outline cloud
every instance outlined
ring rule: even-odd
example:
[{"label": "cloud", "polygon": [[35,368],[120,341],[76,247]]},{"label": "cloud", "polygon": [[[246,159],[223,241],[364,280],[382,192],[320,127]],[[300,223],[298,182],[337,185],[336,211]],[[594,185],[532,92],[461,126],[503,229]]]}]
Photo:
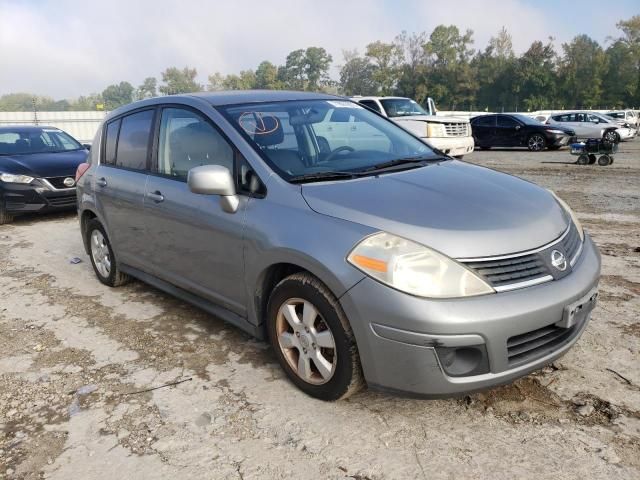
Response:
[{"label": "cloud", "polygon": [[361,52],[367,43],[378,39],[389,41],[401,31],[431,31],[438,23],[454,24],[475,30],[476,48],[482,47],[504,24],[513,35],[515,48],[521,52],[535,39],[544,39],[551,34],[564,39],[567,21],[551,14],[548,8],[541,8],[523,0],[489,0],[481,3],[467,0],[434,4],[421,0],[394,1],[346,0],[325,0],[321,2],[307,0],[233,1],[196,0],[172,1],[158,0],[152,1],[110,0],[106,2],[79,0],[38,0],[27,2],[0,0],[0,49],[2,57],[0,72],[0,93],[26,91],[58,97],[71,97],[101,91],[109,84],[125,80],[138,84],[147,76],[160,77],[160,72],[169,66],[188,66],[197,68],[202,82],[206,84],[206,76],[215,72],[230,73],[255,66],[264,59],[283,64],[288,51],[313,45],[325,47],[334,57],[334,64],[341,64],[343,49],[359,48]]}]

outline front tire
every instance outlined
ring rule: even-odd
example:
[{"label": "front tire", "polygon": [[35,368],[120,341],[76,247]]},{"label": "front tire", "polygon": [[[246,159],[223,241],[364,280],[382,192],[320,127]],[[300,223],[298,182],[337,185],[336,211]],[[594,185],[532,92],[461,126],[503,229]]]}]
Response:
[{"label": "front tire", "polygon": [[620,141],[620,137],[619,135],[616,131],[612,130],[608,130],[610,131],[605,132],[603,139],[611,143],[619,143]]},{"label": "front tire", "polygon": [[114,253],[106,233],[101,223],[96,218],[89,221],[86,229],[87,243],[89,246],[89,255],[94,271],[100,282],[108,286],[113,287],[124,285],[130,281],[130,277],[119,270]]},{"label": "front tire", "polygon": [[0,225],[8,224],[12,222],[13,220],[13,216],[8,213],[5,207],[1,202],[0,205]]},{"label": "front tire", "polygon": [[543,135],[537,134],[533,134],[528,138],[527,144],[529,151],[536,152],[543,151],[546,147],[546,140]]},{"label": "front tire", "polygon": [[322,400],[331,401],[347,398],[361,389],[364,384],[354,335],[338,301],[325,285],[315,277],[307,273],[297,273],[286,278],[276,285],[270,297],[267,312],[267,328],[270,343],[275,352],[281,366],[289,378],[296,386],[309,395]]}]

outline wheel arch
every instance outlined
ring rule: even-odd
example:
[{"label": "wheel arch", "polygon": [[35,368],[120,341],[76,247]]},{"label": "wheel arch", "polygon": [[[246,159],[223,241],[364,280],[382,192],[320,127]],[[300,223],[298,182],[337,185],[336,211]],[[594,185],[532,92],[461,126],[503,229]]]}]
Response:
[{"label": "wheel arch", "polygon": [[87,226],[89,222],[93,219],[98,218],[97,214],[93,211],[89,209],[86,209],[81,212],[80,217],[80,229],[84,248],[86,253],[89,254],[89,246],[86,233]]}]

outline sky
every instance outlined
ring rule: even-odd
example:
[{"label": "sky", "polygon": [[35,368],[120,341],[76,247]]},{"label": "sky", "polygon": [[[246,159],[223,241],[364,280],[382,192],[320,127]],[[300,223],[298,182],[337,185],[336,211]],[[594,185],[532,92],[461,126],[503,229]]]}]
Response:
[{"label": "sky", "polygon": [[206,84],[207,75],[217,72],[228,74],[255,67],[264,59],[281,65],[290,51],[311,46],[324,46],[333,57],[334,65],[331,74],[335,79],[345,50],[357,49],[363,54],[366,44],[376,40],[391,41],[399,32],[431,32],[438,24],[455,24],[462,30],[473,29],[476,49],[484,49],[489,39],[504,26],[512,36],[516,53],[524,52],[533,41],[554,37],[558,48],[578,34],[585,33],[606,46],[607,37],[620,35],[614,24],[640,13],[640,0],[617,0],[613,9],[600,0],[458,0],[454,2],[418,0],[225,0],[0,0],[0,95],[11,92],[27,92],[59,98],[72,98],[103,90],[107,85],[125,80],[136,86],[147,76],[160,77],[160,72],[170,66],[198,68],[200,82]]}]

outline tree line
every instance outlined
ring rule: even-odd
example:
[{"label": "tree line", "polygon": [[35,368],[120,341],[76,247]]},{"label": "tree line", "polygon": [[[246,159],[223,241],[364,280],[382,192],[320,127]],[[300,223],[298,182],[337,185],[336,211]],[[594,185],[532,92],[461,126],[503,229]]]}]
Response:
[{"label": "tree line", "polygon": [[368,44],[362,54],[355,50],[343,52],[343,61],[339,66],[339,79],[333,80],[329,74],[334,59],[324,48],[315,46],[290,52],[281,66],[265,60],[255,68],[225,75],[218,72],[209,75],[207,85],[199,83],[197,69],[170,67],[161,73],[161,81],[154,77],[148,77],[137,87],[126,81],[108,86],[101,92],[71,100],[56,100],[25,93],[8,94],[0,97],[0,111],[59,110],[111,110],[132,101],[156,96],[190,92],[247,89],[285,89],[317,91],[347,95],[397,95],[411,97],[422,103],[432,96],[441,110],[527,111],[547,109],[634,107],[640,105],[640,14],[618,22],[619,37],[608,38],[605,47],[585,34],[578,35],[556,51],[552,36],[545,41],[534,41],[526,51],[519,56],[514,53],[511,35],[504,27],[492,37],[484,49],[474,49],[473,30],[462,31],[455,25],[439,25],[430,33],[401,33],[391,42],[376,41]]}]

